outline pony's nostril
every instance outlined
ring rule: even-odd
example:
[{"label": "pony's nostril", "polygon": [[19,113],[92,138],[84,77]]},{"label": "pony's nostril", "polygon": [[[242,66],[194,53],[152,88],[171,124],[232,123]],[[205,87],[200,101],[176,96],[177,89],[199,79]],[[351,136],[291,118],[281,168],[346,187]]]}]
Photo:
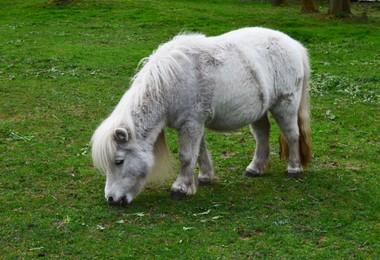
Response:
[{"label": "pony's nostril", "polygon": [[108,196],[107,200],[109,204],[110,203],[113,203],[114,201],[113,197],[112,196]]},{"label": "pony's nostril", "polygon": [[126,196],[123,196],[121,199],[120,204],[125,207],[126,206],[128,205],[128,201]]}]

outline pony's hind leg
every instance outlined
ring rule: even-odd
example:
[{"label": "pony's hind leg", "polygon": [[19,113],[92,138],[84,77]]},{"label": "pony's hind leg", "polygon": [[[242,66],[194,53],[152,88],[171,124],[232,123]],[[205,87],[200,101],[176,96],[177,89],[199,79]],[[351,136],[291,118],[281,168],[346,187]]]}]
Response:
[{"label": "pony's hind leg", "polygon": [[246,169],[243,175],[250,177],[256,177],[260,176],[264,174],[268,159],[269,155],[269,140],[270,128],[271,126],[268,117],[267,112],[262,118],[255,122],[251,124],[251,130],[256,140],[256,146],[255,153],[253,159]]},{"label": "pony's hind leg", "polygon": [[199,153],[198,158],[198,162],[200,170],[198,177],[198,186],[203,186],[212,184],[211,183],[211,181],[214,177],[213,165],[212,164],[211,156],[207,148],[206,141],[205,143],[204,135],[201,140]]},{"label": "pony's hind leg", "polygon": [[187,195],[192,195],[196,193],[196,188],[194,174],[193,172],[200,146],[203,134],[203,128],[199,124],[189,121],[184,124],[181,127],[178,131],[179,137],[179,150],[180,170],[180,174],[172,186],[171,191],[171,197],[173,198],[180,199]]},{"label": "pony's hind leg", "polygon": [[280,128],[282,134],[285,139],[288,146],[289,159],[287,169],[287,173],[288,177],[297,177],[302,171],[300,163],[299,138],[299,132],[297,115],[297,111],[289,108],[288,109],[284,108],[272,111],[272,113],[276,120]]}]

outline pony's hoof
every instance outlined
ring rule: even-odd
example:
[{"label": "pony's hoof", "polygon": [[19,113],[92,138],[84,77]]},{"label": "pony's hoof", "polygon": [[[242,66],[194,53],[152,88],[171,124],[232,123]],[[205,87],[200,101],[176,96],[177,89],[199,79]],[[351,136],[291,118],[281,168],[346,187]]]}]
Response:
[{"label": "pony's hoof", "polygon": [[295,178],[299,177],[299,176],[301,172],[293,172],[287,171],[287,177],[291,178]]},{"label": "pony's hoof", "polygon": [[263,174],[258,173],[254,171],[246,170],[243,175],[247,177],[255,178],[257,177],[261,177]]},{"label": "pony's hoof", "polygon": [[198,179],[197,187],[198,186],[207,186],[211,185],[211,181],[209,180],[204,180]]},{"label": "pony's hoof", "polygon": [[181,191],[172,190],[170,194],[170,197],[173,199],[179,200],[183,199],[186,195],[186,194],[181,192]]}]

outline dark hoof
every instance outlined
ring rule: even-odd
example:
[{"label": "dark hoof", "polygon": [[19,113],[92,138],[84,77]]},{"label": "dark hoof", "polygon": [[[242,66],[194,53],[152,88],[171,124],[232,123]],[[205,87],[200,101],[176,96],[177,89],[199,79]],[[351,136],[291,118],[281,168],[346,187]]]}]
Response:
[{"label": "dark hoof", "polygon": [[186,195],[186,194],[179,191],[174,191],[172,190],[170,194],[170,197],[173,199],[179,200],[183,199]]},{"label": "dark hoof", "polygon": [[295,178],[299,177],[300,173],[301,172],[287,172],[287,177],[291,178]]},{"label": "dark hoof", "polygon": [[250,171],[246,170],[243,175],[247,177],[255,178],[257,177],[261,177],[263,174],[258,173],[254,171]]},{"label": "dark hoof", "polygon": [[198,182],[197,185],[200,186],[207,186],[211,185],[211,181],[209,180],[199,180],[198,178]]}]

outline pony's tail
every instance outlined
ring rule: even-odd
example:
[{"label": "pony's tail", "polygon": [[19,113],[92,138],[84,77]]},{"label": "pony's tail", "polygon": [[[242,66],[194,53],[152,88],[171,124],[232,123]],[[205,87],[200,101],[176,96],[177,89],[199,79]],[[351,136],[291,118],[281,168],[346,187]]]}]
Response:
[{"label": "pony's tail", "polygon": [[172,166],[171,161],[170,153],[167,144],[164,130],[162,130],[157,139],[154,145],[154,165],[151,171],[148,176],[148,184],[157,184],[155,185],[163,184],[167,180],[173,177],[175,173]]},{"label": "pony's tail", "polygon": [[[309,96],[308,85],[310,74],[310,69],[307,55],[305,55],[304,62],[304,75],[302,91],[299,109],[298,112],[299,144],[300,158],[300,163],[303,167],[307,167],[310,162],[312,157],[311,148],[311,139],[310,116],[310,109]],[[280,158],[284,159],[289,157],[289,148],[285,138],[281,132],[279,143],[280,141]]]}]

